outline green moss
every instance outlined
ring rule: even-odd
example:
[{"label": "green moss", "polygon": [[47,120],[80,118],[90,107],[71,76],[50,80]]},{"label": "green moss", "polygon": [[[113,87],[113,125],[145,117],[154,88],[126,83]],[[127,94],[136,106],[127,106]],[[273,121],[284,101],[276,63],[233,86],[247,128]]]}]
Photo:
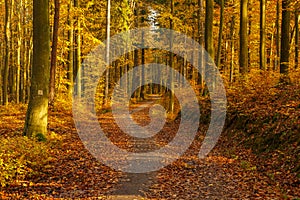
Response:
[{"label": "green moss", "polygon": [[37,141],[42,142],[46,142],[47,140],[46,136],[45,135],[41,133],[37,133],[35,136],[35,139],[36,137]]}]

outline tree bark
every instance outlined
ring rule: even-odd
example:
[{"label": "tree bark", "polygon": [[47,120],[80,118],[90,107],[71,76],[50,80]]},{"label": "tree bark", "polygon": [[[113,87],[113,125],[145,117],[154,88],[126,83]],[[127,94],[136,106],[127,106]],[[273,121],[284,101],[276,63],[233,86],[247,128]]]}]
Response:
[{"label": "tree bark", "polygon": [[280,19],[279,21],[280,15],[280,5],[279,0],[277,0],[276,5],[276,31],[277,29],[276,38],[276,56],[274,68],[275,72],[278,68],[278,66],[280,62]]},{"label": "tree bark", "polygon": [[8,85],[9,79],[8,81],[9,71],[9,67],[10,49],[10,15],[11,9],[9,3],[11,2],[7,0],[5,2],[5,22],[4,31],[5,49],[4,65],[3,82],[3,105],[7,105],[8,103]]},{"label": "tree bark", "polygon": [[37,134],[46,134],[47,130],[48,114],[48,107],[49,85],[49,78],[50,74],[49,69],[50,47],[50,41],[49,34],[50,36],[49,19],[49,4],[48,0],[40,0],[38,1],[33,1],[33,64],[31,82],[30,94],[30,98],[26,115],[24,130],[24,135],[29,136],[34,136]]},{"label": "tree bark", "polygon": [[241,0],[240,3],[240,45],[240,53],[239,57],[240,67],[240,71],[242,74],[246,74],[248,71],[248,30],[247,32],[248,24],[248,0]]},{"label": "tree bark", "polygon": [[284,76],[282,76],[282,81],[286,82],[287,81],[286,77],[287,79],[289,68],[289,59],[290,53],[289,55],[290,45],[290,11],[288,10],[289,6],[290,0],[283,0],[282,3],[282,15],[281,34],[281,48],[280,67],[280,74]]},{"label": "tree bark", "polygon": [[266,4],[266,0],[260,0],[260,69],[262,70],[266,70],[266,43],[265,45],[266,39],[266,34],[265,30],[266,22]]},{"label": "tree bark", "polygon": [[80,4],[80,0],[74,0],[74,7],[78,8],[77,9],[77,24],[75,36],[75,57],[75,68],[76,66],[75,75],[77,81],[75,90],[77,95],[80,96],[81,96],[81,90],[82,86],[81,73],[81,17]]},{"label": "tree bark", "polygon": [[299,12],[297,9],[295,12],[295,33],[296,31],[295,36],[295,69],[297,69],[299,64],[299,20],[300,22]]},{"label": "tree bark", "polygon": [[[170,94],[169,109],[170,113],[173,113],[174,111],[174,91],[173,70],[173,51],[172,53],[173,45],[173,32],[172,34],[173,26],[173,20],[174,19],[170,18],[170,31],[171,29],[170,36],[170,47],[169,60],[170,74],[169,72],[170,78]],[[173,18],[174,12],[174,4],[173,0],[171,0],[171,6],[170,4],[171,10],[171,15]]]},{"label": "tree bark", "polygon": [[[203,0],[198,0],[198,10],[197,14],[198,20],[198,42],[201,46],[202,47],[204,47],[204,26],[202,18],[203,8]],[[204,55],[203,48],[201,48],[199,51],[199,56],[198,54],[200,69],[201,76],[199,76],[198,80],[200,85],[201,85],[200,93],[201,95],[204,94],[205,84],[204,80],[205,78],[205,74],[204,59]],[[185,64],[186,66],[186,63]]]},{"label": "tree bark", "polygon": [[221,54],[222,46],[222,36],[224,20],[224,1],[226,0],[220,0],[220,18],[219,33],[218,44],[218,48],[216,60],[216,66],[219,67],[220,67]]},{"label": "tree bark", "polygon": [[22,26],[21,27],[22,19],[22,14],[24,15],[22,12],[23,7],[23,3],[24,2],[20,1],[20,9],[18,13],[17,34],[18,32],[17,47],[17,59],[16,84],[16,103],[19,103],[21,98],[20,92],[21,78],[21,50],[23,37]]},{"label": "tree bark", "polygon": [[56,69],[57,51],[58,36],[59,20],[59,16],[60,4],[59,0],[54,0],[55,7],[54,16],[53,34],[52,45],[51,56],[50,75],[50,88],[49,101],[50,105],[53,104],[55,96],[55,83]]},{"label": "tree bark", "polygon": [[207,52],[208,52],[212,59],[214,59],[214,52],[213,35],[213,11],[214,7],[213,4],[214,4],[213,0],[206,0],[206,4],[205,19],[205,48]]},{"label": "tree bark", "polygon": [[[109,61],[110,55],[109,56],[110,46],[110,29],[111,13],[110,15],[111,7],[111,1],[109,0],[107,0],[107,8],[106,25],[106,63],[109,65]],[[109,70],[109,66],[108,67],[107,65],[106,72],[106,77],[105,94],[105,105],[108,105],[109,101]]]},{"label": "tree bark", "polygon": [[230,83],[232,83],[234,79],[233,80],[234,76],[234,43],[235,27],[234,29],[235,25],[235,16],[232,16],[230,28],[230,43],[231,53],[230,70]]},{"label": "tree bark", "polygon": [[73,12],[72,14],[73,6],[73,0],[70,0],[69,5],[69,16],[68,23],[70,27],[68,31],[69,48],[68,55],[68,74],[67,72],[68,80],[69,82],[67,86],[69,95],[73,95],[72,94],[74,83],[74,29]]}]

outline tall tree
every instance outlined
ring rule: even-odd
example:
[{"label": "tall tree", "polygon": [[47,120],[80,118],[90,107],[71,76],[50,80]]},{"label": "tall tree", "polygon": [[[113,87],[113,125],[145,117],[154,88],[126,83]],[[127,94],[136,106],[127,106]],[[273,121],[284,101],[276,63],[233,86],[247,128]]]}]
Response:
[{"label": "tall tree", "polygon": [[50,41],[49,34],[50,36],[49,19],[49,4],[48,0],[41,0],[37,1],[33,1],[33,62],[31,82],[30,93],[30,98],[26,115],[24,130],[24,135],[29,136],[33,136],[40,133],[44,135],[47,131],[48,111],[49,81],[49,75],[50,77],[49,69],[50,47]]},{"label": "tall tree", "polygon": [[260,0],[260,69],[265,70],[266,68],[266,34],[265,30],[266,22],[266,0]]},{"label": "tall tree", "polygon": [[7,0],[6,2],[5,0],[5,20],[4,31],[5,49],[4,67],[3,80],[3,104],[6,105],[8,104],[8,85],[9,67],[10,49],[10,32],[11,34],[10,27],[10,18],[11,14],[9,13],[13,12],[10,10],[12,9],[10,5],[11,2]]},{"label": "tall tree", "polygon": [[224,17],[224,1],[226,0],[220,0],[220,19],[219,30],[218,47],[216,61],[216,66],[219,67],[220,67],[221,54],[222,46],[222,35],[223,31]]},{"label": "tall tree", "polygon": [[173,28],[174,23],[173,25],[174,6],[174,1],[172,0],[170,2],[171,13],[170,24],[170,31],[171,29],[170,36],[170,50],[169,57],[170,75],[170,94],[169,109],[170,113],[173,113],[174,111],[174,86],[173,75],[174,77],[173,70],[173,51],[173,35],[172,31],[174,27]]},{"label": "tall tree", "polygon": [[76,23],[77,21],[74,41],[75,43],[75,49],[74,62],[76,70],[74,71],[76,75],[77,76],[75,76],[77,80],[75,89],[78,96],[81,96],[81,90],[82,86],[81,77],[82,74],[81,69],[81,13],[80,4],[80,0],[74,0],[74,6],[77,10]]},{"label": "tall tree", "polygon": [[[107,11],[106,22],[106,63],[109,64],[109,60],[110,56],[109,54],[110,48],[110,30],[111,12],[111,1],[109,0],[107,0],[107,6],[106,13]],[[109,97],[109,66],[107,66],[106,71],[106,77],[105,94],[105,104],[108,105]]]},{"label": "tall tree", "polygon": [[206,0],[205,20],[205,48],[207,52],[208,52],[212,59],[214,59],[214,52],[213,35],[213,19],[214,1],[212,0]]},{"label": "tall tree", "polygon": [[72,94],[74,82],[74,28],[73,12],[73,0],[70,0],[68,6],[69,6],[68,11],[68,23],[69,27],[68,34],[69,47],[68,54],[68,70],[67,75],[69,83],[68,86],[68,93],[71,94]]},{"label": "tall tree", "polygon": [[295,69],[298,68],[299,62],[299,27],[300,17],[299,12],[297,9],[295,12],[295,33],[296,31],[295,36]]},{"label": "tall tree", "polygon": [[230,68],[230,72],[229,79],[231,83],[233,82],[234,70],[234,44],[235,28],[235,16],[233,15],[231,19],[230,30],[230,43],[231,53]]},{"label": "tall tree", "polygon": [[248,71],[248,30],[247,32],[248,24],[248,0],[241,0],[240,3],[240,53],[239,57],[240,67],[240,71],[242,74],[246,74]]},{"label": "tall tree", "polygon": [[15,102],[19,104],[20,98],[21,100],[20,95],[21,75],[21,49],[23,37],[22,32],[22,25],[21,27],[22,19],[22,15],[24,15],[22,12],[23,6],[23,2],[22,0],[18,2],[17,7],[19,9],[17,14],[15,14],[17,17],[16,34],[18,35],[17,39],[16,62],[16,81]]},{"label": "tall tree", "polygon": [[277,30],[276,35],[276,58],[274,64],[274,70],[277,70],[278,68],[278,66],[280,62],[280,0],[277,0],[276,5],[276,32]]},{"label": "tall tree", "polygon": [[[198,10],[197,14],[198,20],[197,19],[198,25],[198,42],[203,48],[204,44],[204,26],[203,21],[205,21],[201,18],[203,18],[202,12],[203,14],[203,0],[198,0]],[[204,60],[204,56],[202,51],[203,49],[201,48],[199,52],[199,63],[201,70],[201,76],[199,76],[199,81],[201,86],[201,90],[203,90],[199,93],[203,94],[204,90],[204,81],[205,77],[204,72],[205,74]]]},{"label": "tall tree", "polygon": [[60,4],[59,0],[54,0],[55,7],[54,16],[54,20],[52,42],[51,56],[50,75],[50,91],[49,100],[50,104],[53,104],[55,96],[55,81],[56,69],[57,51],[58,35],[59,17]]},{"label": "tall tree", "polygon": [[281,81],[287,82],[287,78],[289,69],[289,59],[290,53],[289,55],[290,45],[290,11],[288,10],[289,8],[290,0],[283,0],[282,3],[282,14],[281,33],[281,43],[280,70],[280,74],[283,75]]}]

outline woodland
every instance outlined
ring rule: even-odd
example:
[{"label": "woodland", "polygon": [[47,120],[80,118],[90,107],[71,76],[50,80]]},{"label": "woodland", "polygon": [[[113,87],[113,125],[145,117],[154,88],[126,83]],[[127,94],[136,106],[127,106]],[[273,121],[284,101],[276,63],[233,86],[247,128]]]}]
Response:
[{"label": "woodland", "polygon": [[[34,0],[0,0],[0,199],[285,199],[300,200],[300,81],[299,48],[300,0],[147,0],[143,1],[129,0]],[[126,151],[138,153],[149,152],[164,148],[175,139],[185,116],[184,109],[190,105],[182,104],[180,96],[187,101],[192,98],[184,91],[179,94],[174,91],[186,82],[192,89],[198,108],[187,114],[195,121],[198,126],[192,142],[180,156],[168,165],[153,172],[141,173],[130,173],[115,169],[96,158],[81,136],[76,121],[83,119],[87,128],[92,117],[83,114],[88,109],[94,110],[98,124],[113,145]],[[129,94],[128,102],[117,104],[127,108],[134,123],[141,127],[149,125],[156,118],[152,105],[163,110],[165,119],[161,129],[153,136],[141,139],[128,134],[119,124],[114,111],[115,95]],[[218,105],[223,105],[226,115],[214,148],[203,159],[198,156],[210,126],[215,110],[212,90],[218,87],[221,81],[227,96]],[[159,29],[174,31],[161,40],[167,40],[159,46],[143,32],[136,40],[123,37],[114,45],[116,36],[136,30],[150,30],[154,32]],[[107,65],[99,76],[97,70],[90,74],[86,67],[91,56],[100,53]],[[79,110],[73,109],[84,105],[76,102],[79,97],[89,104]],[[153,62],[170,68],[144,67]],[[188,37],[176,38],[177,32]],[[146,82],[155,78],[159,83]],[[96,83],[93,94],[89,90]],[[194,63],[199,64],[200,68],[195,67]],[[193,45],[188,45],[189,41],[193,41]],[[134,69],[137,74],[130,74]],[[112,154],[111,159],[118,157]],[[219,74],[220,80],[214,75]],[[215,116],[220,121],[221,116]]]}]

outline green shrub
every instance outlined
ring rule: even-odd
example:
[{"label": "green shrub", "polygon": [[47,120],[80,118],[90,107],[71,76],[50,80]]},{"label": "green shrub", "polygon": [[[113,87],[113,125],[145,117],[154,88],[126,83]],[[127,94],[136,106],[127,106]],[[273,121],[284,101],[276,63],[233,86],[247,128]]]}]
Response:
[{"label": "green shrub", "polygon": [[47,152],[47,143],[38,142],[36,139],[19,136],[10,138],[1,139],[0,144],[0,185],[5,186],[14,182],[20,181],[31,175],[36,174],[40,171],[41,167],[48,162],[50,158]]}]

